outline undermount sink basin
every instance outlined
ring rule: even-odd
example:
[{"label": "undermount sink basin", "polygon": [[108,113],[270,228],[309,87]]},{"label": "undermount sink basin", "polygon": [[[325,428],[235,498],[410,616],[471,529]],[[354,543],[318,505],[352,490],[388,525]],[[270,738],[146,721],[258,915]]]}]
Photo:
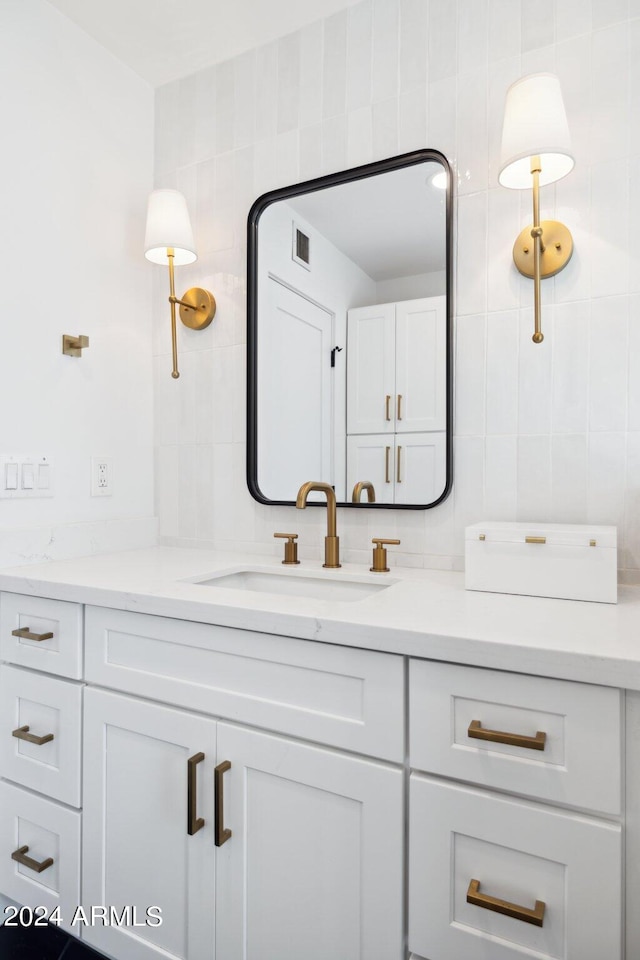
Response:
[{"label": "undermount sink basin", "polygon": [[381,582],[366,578],[358,578],[348,574],[342,575],[312,575],[275,571],[271,569],[246,568],[228,571],[193,582],[201,586],[297,597],[301,597],[341,602],[358,601],[385,589],[394,584],[396,580],[385,580]]}]

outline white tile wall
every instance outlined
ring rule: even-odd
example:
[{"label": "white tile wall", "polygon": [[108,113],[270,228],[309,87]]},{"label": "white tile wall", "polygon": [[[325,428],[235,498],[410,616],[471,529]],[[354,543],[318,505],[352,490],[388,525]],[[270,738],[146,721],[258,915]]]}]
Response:
[{"label": "white tile wall", "polygon": [[[183,377],[171,381],[164,278],[156,277],[157,499],[162,536],[175,542],[203,542],[275,553],[272,532],[296,522],[303,557],[319,558],[324,519],[318,512],[255,505],[247,492],[244,475],[245,231],[250,200],[270,189],[419,146],[437,147],[448,155],[457,174],[455,331],[456,395],[454,491],[446,503],[428,512],[341,512],[339,521],[344,557],[366,562],[371,535],[400,536],[395,563],[460,568],[464,526],[483,518],[608,523],[619,525],[620,565],[629,580],[640,570],[640,264],[631,228],[640,216],[640,4],[624,0],[365,0],[360,4],[230,62],[157,90],[156,180],[186,190],[197,225],[201,261],[181,272],[179,282],[209,284],[218,298],[218,316],[206,335],[180,330]],[[542,217],[564,219],[574,234],[575,253],[566,271],[544,284],[543,345],[532,345],[532,289],[511,263],[511,249],[518,231],[530,221],[529,197],[499,188],[496,177],[504,95],[508,85],[523,73],[552,69],[561,77],[576,156],[576,169],[566,180],[542,191]]]}]

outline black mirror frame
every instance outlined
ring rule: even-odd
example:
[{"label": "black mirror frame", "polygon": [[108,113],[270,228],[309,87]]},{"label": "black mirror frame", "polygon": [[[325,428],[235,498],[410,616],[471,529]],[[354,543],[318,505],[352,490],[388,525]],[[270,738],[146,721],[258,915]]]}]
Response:
[{"label": "black mirror frame", "polygon": [[[258,434],[257,383],[258,308],[257,298],[258,286],[258,226],[260,217],[266,208],[272,203],[330,187],[429,161],[438,161],[447,173],[445,224],[447,313],[446,320],[446,475],[444,491],[438,499],[428,504],[396,504],[339,502],[338,507],[352,507],[403,510],[431,509],[442,503],[451,492],[453,477],[453,391],[452,387],[453,347],[452,319],[453,315],[452,238],[452,170],[447,158],[439,151],[425,148],[324,176],[265,193],[253,203],[248,216],[247,255],[247,424],[246,477],[248,488],[253,498],[260,503],[273,506],[295,506],[294,500],[272,500],[265,497],[258,485],[258,465],[257,458]],[[324,506],[321,502],[315,504],[310,501],[309,505]]]}]

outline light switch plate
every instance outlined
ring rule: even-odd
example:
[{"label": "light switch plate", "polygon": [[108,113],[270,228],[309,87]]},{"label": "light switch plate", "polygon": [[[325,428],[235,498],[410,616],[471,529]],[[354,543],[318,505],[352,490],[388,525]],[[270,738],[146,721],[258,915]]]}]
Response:
[{"label": "light switch plate", "polygon": [[53,483],[54,464],[51,458],[46,456],[14,455],[0,455],[0,498],[15,499],[21,499],[50,498],[54,496]]}]

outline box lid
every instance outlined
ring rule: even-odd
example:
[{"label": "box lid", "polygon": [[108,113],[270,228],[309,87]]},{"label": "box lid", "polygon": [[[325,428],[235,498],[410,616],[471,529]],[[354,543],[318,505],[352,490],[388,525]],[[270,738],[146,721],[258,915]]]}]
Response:
[{"label": "box lid", "polygon": [[488,542],[516,543],[520,542],[545,543],[549,545],[578,546],[587,546],[605,548],[617,548],[617,530],[616,526],[517,522],[503,521],[484,521],[465,528],[465,541],[482,540]]}]

